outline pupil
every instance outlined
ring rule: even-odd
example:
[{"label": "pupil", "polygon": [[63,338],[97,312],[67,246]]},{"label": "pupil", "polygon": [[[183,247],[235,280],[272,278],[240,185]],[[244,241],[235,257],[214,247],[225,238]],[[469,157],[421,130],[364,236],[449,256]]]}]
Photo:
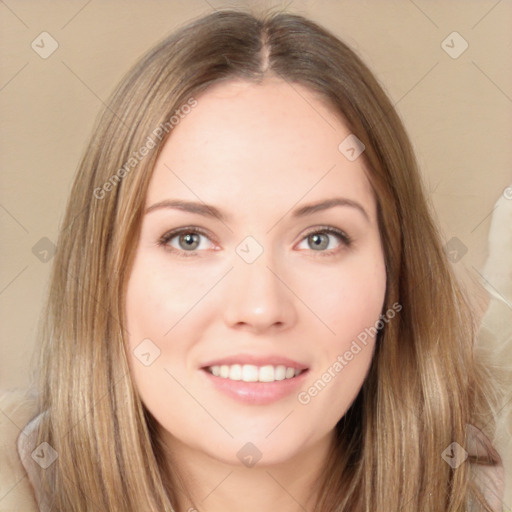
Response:
[{"label": "pupil", "polygon": [[[325,236],[326,235],[313,234],[315,235],[311,235],[311,238],[315,247],[324,249],[326,248],[328,244],[328,240]],[[324,236],[324,239],[322,242],[322,236]]]},{"label": "pupil", "polygon": [[185,244],[189,249],[193,244],[197,244],[198,240],[197,242],[198,235],[196,234],[184,234],[186,235],[182,235],[181,240],[185,242]]}]

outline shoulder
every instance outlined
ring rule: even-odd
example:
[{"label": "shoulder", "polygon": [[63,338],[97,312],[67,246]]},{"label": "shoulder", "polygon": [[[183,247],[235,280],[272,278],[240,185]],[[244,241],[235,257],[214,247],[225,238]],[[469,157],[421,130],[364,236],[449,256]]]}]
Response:
[{"label": "shoulder", "polygon": [[27,435],[21,432],[27,423],[37,414],[35,398],[22,391],[0,391],[0,440],[0,512],[20,511],[29,512],[38,511],[35,497],[31,483],[18,451],[18,438]]},{"label": "shoulder", "polygon": [[492,445],[487,436],[480,430],[472,425],[468,425],[468,435],[466,447],[469,460],[471,463],[471,472],[473,482],[478,490],[480,491],[494,511],[499,512],[503,511],[505,491],[505,476],[502,458]]}]

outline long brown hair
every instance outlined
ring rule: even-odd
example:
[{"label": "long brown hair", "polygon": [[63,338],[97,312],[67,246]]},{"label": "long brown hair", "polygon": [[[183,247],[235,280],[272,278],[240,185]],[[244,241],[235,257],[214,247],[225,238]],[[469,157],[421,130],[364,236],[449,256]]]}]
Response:
[{"label": "long brown hair", "polygon": [[452,469],[440,456],[451,443],[467,444],[467,424],[484,427],[489,408],[483,374],[473,356],[475,327],[471,312],[454,278],[429,210],[410,142],[396,111],[376,79],[355,53],[331,33],[301,16],[285,13],[257,15],[227,9],[199,18],[170,36],[145,55],[123,79],[98,120],[78,170],[65,215],[54,262],[42,338],[40,412],[44,412],[39,431],[39,442],[47,441],[60,456],[47,474],[45,490],[55,511],[119,510],[128,511],[170,511],[176,498],[176,478],[166,468],[153,420],[138,397],[129,373],[124,311],[126,285],[139,235],[146,194],[155,161],[167,137],[172,136],[173,121],[212,84],[239,78],[257,84],[268,74],[307,87],[333,108],[365,146],[364,158],[377,201],[387,272],[385,312],[396,302],[404,309],[380,331],[370,372],[355,402],[336,427],[337,443],[325,467],[316,512],[390,511],[452,512],[465,510],[471,494],[485,510],[492,510],[471,488],[469,463]]}]

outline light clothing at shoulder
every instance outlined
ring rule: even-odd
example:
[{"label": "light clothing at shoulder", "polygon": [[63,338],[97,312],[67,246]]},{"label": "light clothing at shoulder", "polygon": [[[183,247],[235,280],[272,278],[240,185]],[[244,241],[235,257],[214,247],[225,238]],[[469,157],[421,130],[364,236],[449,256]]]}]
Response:
[{"label": "light clothing at shoulder", "polygon": [[[10,392],[1,392],[0,397],[0,446],[0,512],[39,512],[34,492],[26,470],[21,461],[17,448],[17,438],[25,435],[20,432],[36,413],[35,401],[21,392]],[[27,454],[31,458],[31,453]]]}]

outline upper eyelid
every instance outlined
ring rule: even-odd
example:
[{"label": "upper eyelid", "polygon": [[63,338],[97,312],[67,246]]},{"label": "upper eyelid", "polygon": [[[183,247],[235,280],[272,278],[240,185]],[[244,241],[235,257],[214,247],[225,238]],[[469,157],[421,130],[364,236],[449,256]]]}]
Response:
[{"label": "upper eyelid", "polygon": [[[192,227],[178,228],[174,230],[170,230],[163,234],[159,239],[161,241],[165,241],[166,243],[176,237],[184,233],[193,233],[201,235],[209,239],[211,242],[216,243],[215,241],[207,231],[200,228]],[[193,250],[188,252],[194,252]]]}]

